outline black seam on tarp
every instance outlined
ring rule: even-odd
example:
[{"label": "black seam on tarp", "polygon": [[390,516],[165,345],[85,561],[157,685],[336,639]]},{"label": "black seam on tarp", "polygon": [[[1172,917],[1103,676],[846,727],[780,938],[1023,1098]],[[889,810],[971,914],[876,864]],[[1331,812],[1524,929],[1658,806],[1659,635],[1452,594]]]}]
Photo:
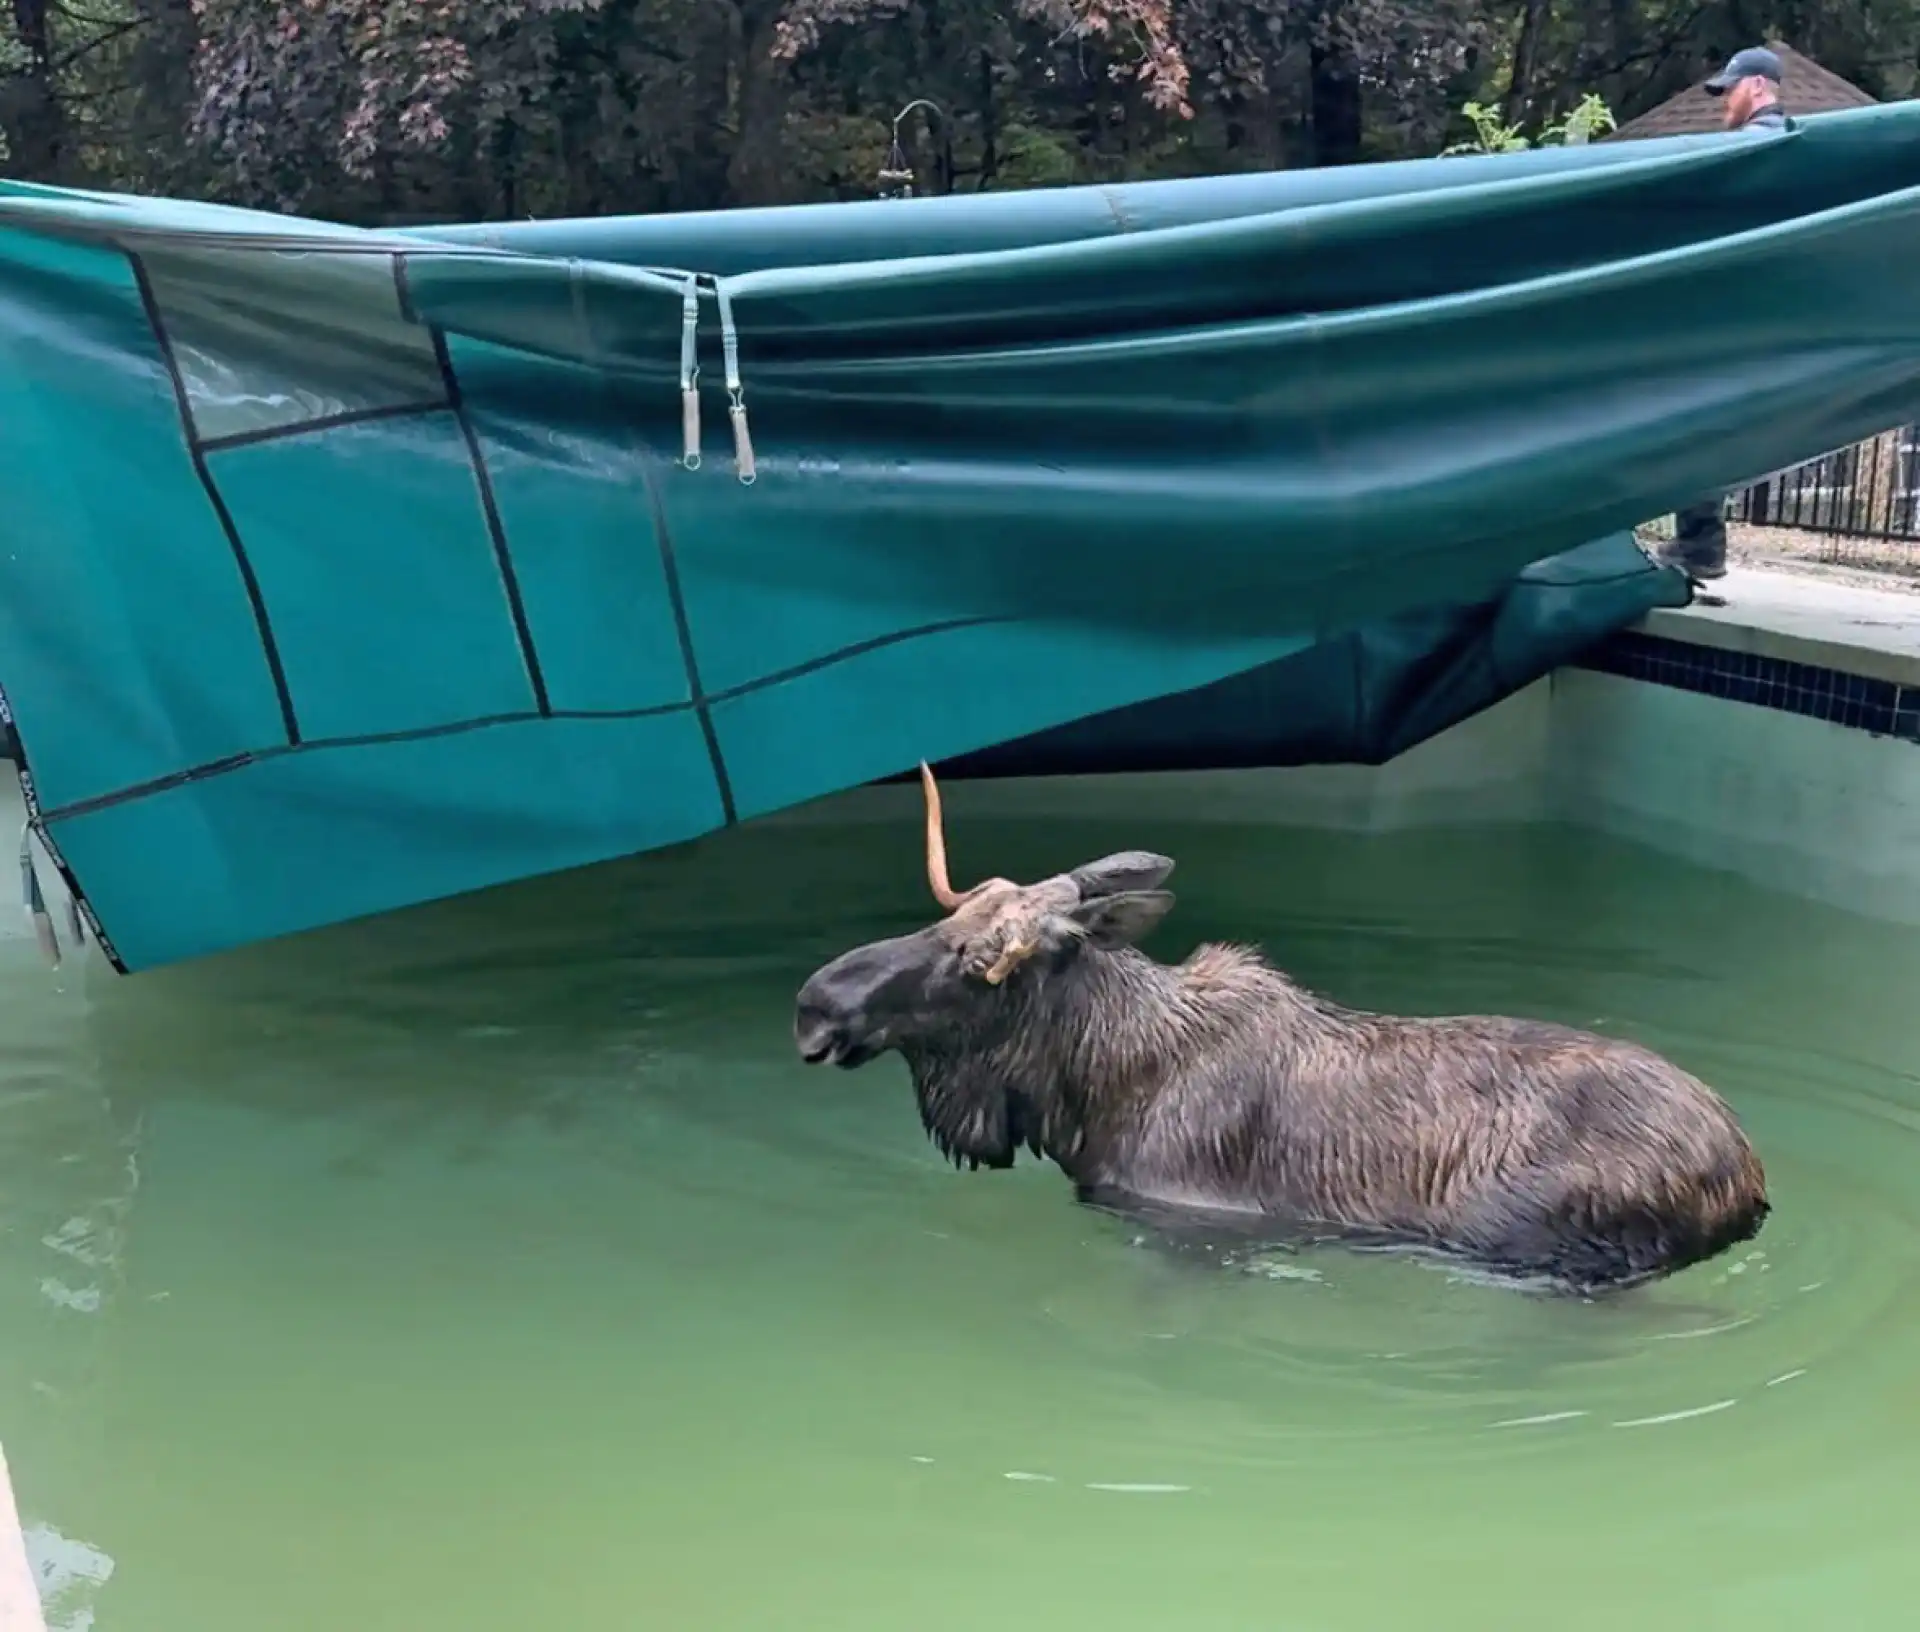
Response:
[{"label": "black seam on tarp", "polygon": [[[447,398],[463,437],[486,526],[536,710],[541,717],[552,716],[550,700],[507,537],[479,436],[469,413],[443,330],[437,324],[425,324]],[[403,317],[420,320],[409,295],[404,254],[393,255],[395,285]]]},{"label": "black seam on tarp", "polygon": [[48,818],[42,813],[24,739],[4,688],[0,688],[0,718],[10,729],[16,760],[16,772],[30,828],[59,874],[68,893],[84,919],[88,930],[112,969],[121,976],[129,973],[111,938],[104,930],[92,905],[85,895],[74,872],[48,829]]},{"label": "black seam on tarp", "polygon": [[48,820],[62,820],[92,814],[106,808],[298,753],[332,749],[378,746],[435,739],[498,726],[558,718],[633,719],[668,715],[687,710],[683,702],[624,710],[572,711],[542,714],[529,710],[504,712],[432,726],[308,739],[293,747],[279,745],[234,753],[115,791],[73,801],[48,813]]},{"label": "black seam on tarp", "polygon": [[655,538],[689,690],[689,703],[695,712],[704,738],[721,805],[724,825],[736,825],[738,818],[731,782],[711,713],[711,702],[703,688],[664,503],[652,470],[652,452],[643,446],[637,450],[638,467],[653,522]]},{"label": "black seam on tarp", "polygon": [[[295,746],[282,745],[232,754],[115,791],[70,802],[45,813],[47,822],[76,818],[297,753],[395,744],[460,734],[505,725],[533,723],[542,720],[623,720],[666,716],[694,711],[693,702],[679,702],[626,709],[559,709],[543,715],[528,711],[493,714],[434,726],[306,740]],[[935,635],[1011,621],[1002,617],[985,616],[946,620],[872,638],[712,694],[708,703],[725,703],[777,686],[884,648]]]},{"label": "black seam on tarp", "polygon": [[935,635],[1010,622],[1009,618],[996,615],[980,615],[943,620],[865,639],[775,672],[716,691],[707,699],[714,704],[723,704],[820,671],[888,647]]},{"label": "black seam on tarp", "polygon": [[425,326],[412,300],[403,255],[393,254],[391,258],[391,268],[400,315],[403,321],[418,326]]},{"label": "black seam on tarp", "polygon": [[444,399],[439,401],[397,404],[344,411],[285,424],[202,439],[200,445],[207,454],[261,444],[363,423],[430,415],[450,411],[453,405]]},{"label": "black seam on tarp", "polygon": [[297,746],[301,740],[297,714],[265,599],[242,537],[210,470],[194,421],[191,400],[145,264],[137,252],[125,252],[148,321],[173,388],[185,443],[194,469],[224,533],[242,579],[276,695],[288,744]]}]

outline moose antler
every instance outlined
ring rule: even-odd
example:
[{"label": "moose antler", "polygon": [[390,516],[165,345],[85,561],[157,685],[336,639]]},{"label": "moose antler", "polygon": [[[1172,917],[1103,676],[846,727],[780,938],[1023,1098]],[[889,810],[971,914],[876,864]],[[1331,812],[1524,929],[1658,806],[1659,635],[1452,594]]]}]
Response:
[{"label": "moose antler", "polygon": [[946,856],[940,795],[932,772],[926,761],[921,761],[920,768],[926,811],[926,860],[929,883],[936,901],[949,911],[965,900],[965,893],[954,890],[950,881]]}]

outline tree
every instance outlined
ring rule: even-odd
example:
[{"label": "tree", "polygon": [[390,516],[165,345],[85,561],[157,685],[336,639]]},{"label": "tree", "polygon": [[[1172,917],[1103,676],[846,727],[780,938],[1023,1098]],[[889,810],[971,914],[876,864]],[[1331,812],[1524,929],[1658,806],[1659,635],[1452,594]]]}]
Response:
[{"label": "tree", "polygon": [[0,149],[15,170],[51,180],[80,176],[99,161],[98,144],[119,140],[106,99],[86,87],[112,82],[133,47],[133,36],[153,19],[149,10],[129,0],[8,0],[0,21]]},{"label": "tree", "polygon": [[1759,37],[1784,36],[1876,94],[1905,94],[1920,63],[1920,0],[1607,0],[1599,6],[1566,0],[7,0],[0,8],[0,134],[10,172],[40,179],[217,198],[363,222],[674,210],[873,195],[898,109],[924,99],[938,109],[901,127],[920,190],[1038,185],[1413,156],[1510,140],[1578,139],[1586,97],[1631,117]]}]

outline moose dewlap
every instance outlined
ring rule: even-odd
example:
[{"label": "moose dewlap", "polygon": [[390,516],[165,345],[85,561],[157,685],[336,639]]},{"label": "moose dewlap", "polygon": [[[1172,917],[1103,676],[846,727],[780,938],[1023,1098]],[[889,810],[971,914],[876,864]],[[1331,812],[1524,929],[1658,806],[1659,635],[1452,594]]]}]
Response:
[{"label": "moose dewlap", "polygon": [[1703,1083],[1647,1048],[1555,1025],[1500,1017],[1406,1018],[1353,1011],[1305,990],[1249,949],[1205,944],[1176,967],[1156,963],[1133,945],[1172,908],[1169,858],[1127,851],[1025,887],[996,877],[962,893],[949,884],[937,785],[924,765],[929,884],[948,916],[920,931],[854,948],[815,972],[798,993],[794,1038],[804,1060],[853,1068],[894,1050],[908,1063],[925,1129],[956,1164],[1009,1167],[1019,1146],[1055,1162],[1084,1195],[1119,1196],[1159,1209],[1238,1213],[1379,1234],[1457,1253],[1490,1267],[1590,1291],[1663,1276],[1754,1236],[1770,1211],[1762,1165],[1726,1104]]}]

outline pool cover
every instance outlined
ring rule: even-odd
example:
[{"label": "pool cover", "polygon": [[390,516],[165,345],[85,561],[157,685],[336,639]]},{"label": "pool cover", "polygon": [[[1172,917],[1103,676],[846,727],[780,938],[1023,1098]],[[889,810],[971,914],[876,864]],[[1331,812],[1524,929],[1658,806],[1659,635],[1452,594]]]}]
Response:
[{"label": "pool cover", "polygon": [[[1920,264],[1920,103],[1822,115],[1778,136],[1686,138],[1316,172],[710,215],[368,232],[255,212],[12,184],[0,185],[0,671],[36,829],[119,967],[140,968],[677,841],[909,767],[989,750],[1097,716],[1127,761],[1126,708],[1291,664],[1286,686],[1219,693],[1226,759],[1376,758],[1408,746],[1685,588],[1619,535],[1643,517],[1901,422],[1920,393],[1920,308],[1891,268]],[[1558,577],[1549,610],[1519,577],[1534,562]]]}]

